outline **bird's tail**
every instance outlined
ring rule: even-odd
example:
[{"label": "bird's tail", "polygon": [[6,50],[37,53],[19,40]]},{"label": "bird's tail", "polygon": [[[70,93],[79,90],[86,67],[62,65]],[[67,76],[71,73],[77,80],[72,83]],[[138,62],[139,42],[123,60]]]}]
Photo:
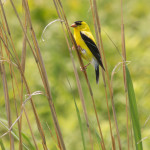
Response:
[{"label": "bird's tail", "polygon": [[96,61],[95,66],[95,68],[96,80],[97,85],[99,81],[99,65]]}]

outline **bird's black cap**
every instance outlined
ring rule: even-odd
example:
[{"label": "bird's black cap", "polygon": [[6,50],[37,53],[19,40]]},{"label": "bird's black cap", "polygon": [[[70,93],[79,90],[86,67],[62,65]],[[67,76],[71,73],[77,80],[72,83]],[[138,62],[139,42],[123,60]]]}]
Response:
[{"label": "bird's black cap", "polygon": [[77,25],[81,25],[82,21],[75,21],[74,23]]}]

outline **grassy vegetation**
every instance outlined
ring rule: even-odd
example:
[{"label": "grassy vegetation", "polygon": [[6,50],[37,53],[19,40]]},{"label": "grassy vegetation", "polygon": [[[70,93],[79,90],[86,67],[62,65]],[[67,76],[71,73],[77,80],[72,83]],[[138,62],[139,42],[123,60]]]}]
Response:
[{"label": "grassy vegetation", "polygon": [[[149,102],[150,92],[150,82],[149,78],[150,72],[149,50],[150,32],[148,28],[150,24],[149,19],[150,18],[149,9],[150,2],[144,0],[123,1],[121,10],[121,1],[97,1],[93,0],[73,1],[69,0],[63,1],[58,0],[50,1],[29,1],[25,0],[19,1],[11,1],[1,1],[0,20],[0,84],[0,146],[2,150],[9,149],[49,149],[54,150],[59,149],[63,150],[92,149],[99,150],[117,149],[127,150],[131,149],[142,150],[140,149],[148,150],[150,146],[149,139],[146,139],[141,142],[142,138],[150,136],[149,122],[150,106]],[[72,52],[71,47],[75,44],[71,32],[74,32],[69,27],[73,22],[79,20],[83,20],[88,23],[97,41],[98,46],[102,56],[106,71],[101,73],[100,82],[97,86],[95,79],[95,73],[91,64],[85,72],[80,72],[80,66],[87,63],[79,57],[77,49]],[[56,19],[61,19],[63,22],[58,21],[50,25],[43,34],[44,41],[42,41],[42,33],[45,26]],[[125,60],[130,62],[125,66]],[[15,124],[11,127],[15,121]]]}]

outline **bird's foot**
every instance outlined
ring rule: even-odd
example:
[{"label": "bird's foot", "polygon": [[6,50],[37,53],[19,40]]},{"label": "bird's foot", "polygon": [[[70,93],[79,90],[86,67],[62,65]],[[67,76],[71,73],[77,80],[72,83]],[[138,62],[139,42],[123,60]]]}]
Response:
[{"label": "bird's foot", "polygon": [[88,63],[88,64],[83,67],[84,68],[80,67],[81,71],[85,71],[87,68],[89,64],[90,66],[90,63]]},{"label": "bird's foot", "polygon": [[81,71],[84,71],[88,68],[84,66],[83,68],[81,67],[80,66]]},{"label": "bird's foot", "polygon": [[[82,49],[78,44],[77,46],[78,50],[82,50]],[[72,50],[75,50],[75,48],[76,47],[72,46]]]},{"label": "bird's foot", "polygon": [[81,51],[83,49],[79,46],[81,45],[77,45],[78,50]]}]

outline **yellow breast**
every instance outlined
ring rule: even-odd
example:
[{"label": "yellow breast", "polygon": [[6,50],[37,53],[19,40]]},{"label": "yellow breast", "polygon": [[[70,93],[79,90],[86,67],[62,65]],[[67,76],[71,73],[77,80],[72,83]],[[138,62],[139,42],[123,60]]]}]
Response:
[{"label": "yellow breast", "polygon": [[75,29],[74,30],[74,37],[77,44],[78,45],[83,49],[80,51],[81,56],[85,59],[90,62],[92,61],[93,56],[91,52],[83,40],[80,34],[80,31],[79,31]]}]

